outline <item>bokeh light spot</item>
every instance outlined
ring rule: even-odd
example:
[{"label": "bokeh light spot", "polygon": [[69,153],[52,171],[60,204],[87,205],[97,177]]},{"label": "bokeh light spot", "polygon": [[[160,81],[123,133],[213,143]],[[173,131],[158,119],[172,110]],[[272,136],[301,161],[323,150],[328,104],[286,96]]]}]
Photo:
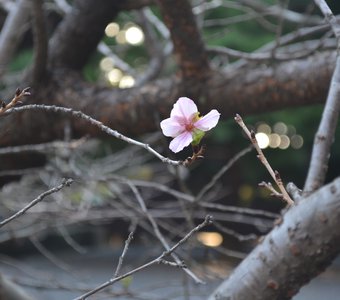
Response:
[{"label": "bokeh light spot", "polygon": [[280,135],[286,135],[288,130],[288,129],[287,125],[282,122],[277,122],[273,127],[274,132]]},{"label": "bokeh light spot", "polygon": [[116,68],[115,68],[108,72],[107,77],[109,81],[112,85],[117,85],[121,80],[123,76],[123,75],[122,71]]},{"label": "bokeh light spot", "polygon": [[284,135],[281,135],[280,138],[281,139],[279,147],[280,149],[284,149],[283,150],[288,148],[290,144],[290,140],[288,136]]},{"label": "bokeh light spot", "polygon": [[280,147],[279,146],[281,142],[281,139],[279,135],[275,133],[269,135],[269,147],[274,148]]},{"label": "bokeh light spot", "polygon": [[259,125],[258,124],[257,131],[257,132],[261,132],[267,134],[268,136],[271,132],[271,128],[268,124],[264,123],[263,123]]},{"label": "bokeh light spot", "polygon": [[126,38],[125,31],[123,30],[119,32],[116,36],[116,40],[118,44],[125,44],[127,43]]},{"label": "bokeh light spot", "polygon": [[133,86],[135,82],[134,78],[132,76],[128,75],[124,75],[121,79],[119,83],[119,87],[122,88],[129,88]]},{"label": "bokeh light spot", "polygon": [[105,57],[101,59],[100,64],[100,69],[105,72],[109,72],[114,67],[114,63],[112,59],[109,57]]},{"label": "bokeh light spot", "polygon": [[260,148],[263,149],[267,148],[269,144],[269,138],[267,134],[262,132],[259,132],[258,134],[257,132],[255,136],[257,141]]},{"label": "bokeh light spot", "polygon": [[304,141],[302,136],[300,135],[293,135],[291,138],[291,144],[292,148],[296,149],[300,149],[303,145]]},{"label": "bokeh light spot", "polygon": [[105,34],[109,37],[113,37],[117,35],[118,34],[120,29],[119,24],[113,22],[111,23],[110,23],[106,26],[105,30]]},{"label": "bokeh light spot", "polygon": [[223,241],[223,238],[221,234],[217,232],[199,232],[197,235],[197,240],[203,244],[204,245],[210,247],[217,247],[221,245]]},{"label": "bokeh light spot", "polygon": [[251,201],[254,195],[254,191],[252,186],[244,184],[245,185],[241,185],[238,190],[238,194],[243,203],[247,203]]},{"label": "bokeh light spot", "polygon": [[142,30],[139,27],[135,26],[130,26],[125,32],[125,36],[126,42],[132,45],[140,45],[144,40],[144,34]]}]

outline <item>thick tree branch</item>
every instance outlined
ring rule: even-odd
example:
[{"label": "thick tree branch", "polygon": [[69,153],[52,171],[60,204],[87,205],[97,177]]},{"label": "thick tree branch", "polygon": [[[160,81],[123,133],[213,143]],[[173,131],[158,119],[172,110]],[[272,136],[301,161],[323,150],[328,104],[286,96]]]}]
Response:
[{"label": "thick tree branch", "polygon": [[52,65],[68,67],[74,69],[80,69],[85,65],[89,58],[96,48],[104,33],[105,26],[116,16],[119,11],[116,3],[120,1],[106,0],[101,0],[99,6],[97,0],[75,0],[71,12],[67,14],[56,30],[54,35],[50,42],[50,58]]},{"label": "thick tree branch", "polygon": [[[189,87],[185,87],[178,78],[158,80],[139,88],[123,89],[102,88],[85,82],[77,75],[72,74],[68,71],[55,71],[53,80],[25,102],[51,104],[68,107],[82,111],[106,125],[124,134],[133,135],[159,130],[159,121],[168,115],[174,102],[181,96],[198,93],[200,97],[193,98],[199,103],[202,113],[212,108],[217,108],[225,119],[237,113],[244,115],[260,113],[290,107],[320,103],[326,98],[330,80],[334,67],[335,52],[325,52],[316,54],[305,59],[281,63],[272,67],[264,66],[240,69],[225,74],[217,71],[211,72],[202,92],[202,85],[198,86],[194,84]],[[0,145],[5,146],[29,143],[39,143],[49,141],[56,138],[63,138],[63,119],[57,118],[46,113],[30,112],[13,117],[9,116],[0,120],[2,128]],[[95,131],[84,123],[73,123],[74,133],[98,135],[99,131]]]},{"label": "thick tree branch", "polygon": [[32,80],[33,86],[37,86],[40,82],[41,83],[46,75],[47,62],[48,42],[46,30],[46,26],[44,18],[43,4],[43,0],[31,0],[31,5],[32,23],[34,43],[35,50],[34,53],[34,60],[32,74]]},{"label": "thick tree branch", "polygon": [[203,79],[207,77],[209,69],[209,65],[206,51],[193,14],[189,1],[185,0],[158,0],[157,2],[160,8],[164,21],[170,32],[174,46],[174,50],[179,68],[180,66],[181,74],[184,79]]},{"label": "thick tree branch", "polygon": [[300,202],[286,213],[281,224],[276,226],[234,271],[230,277],[210,296],[209,300],[225,299],[254,300],[291,299],[301,287],[323,271],[332,261],[340,251],[340,233],[338,229],[340,225],[340,177],[331,183]]}]

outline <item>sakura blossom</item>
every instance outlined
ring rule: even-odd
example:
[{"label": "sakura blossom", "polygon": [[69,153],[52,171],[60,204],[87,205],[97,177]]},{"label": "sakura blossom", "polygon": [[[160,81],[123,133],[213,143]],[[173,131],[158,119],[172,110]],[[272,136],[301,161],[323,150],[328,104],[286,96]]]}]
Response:
[{"label": "sakura blossom", "polygon": [[160,124],[163,134],[168,137],[172,137],[173,139],[170,143],[169,148],[175,153],[179,152],[191,144],[194,146],[199,144],[205,133],[217,125],[221,114],[215,109],[211,110],[207,115],[201,117],[196,105],[193,100],[186,97],[180,97],[175,104],[174,104],[170,114],[170,118],[163,120]]}]

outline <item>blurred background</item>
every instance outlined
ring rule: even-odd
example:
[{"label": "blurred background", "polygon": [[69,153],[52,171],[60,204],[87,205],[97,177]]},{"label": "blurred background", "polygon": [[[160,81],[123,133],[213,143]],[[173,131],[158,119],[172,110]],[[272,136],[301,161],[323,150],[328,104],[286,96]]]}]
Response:
[{"label": "blurred background", "polygon": [[[136,199],[136,194],[131,185],[137,188],[147,207],[149,213],[155,218],[162,233],[171,244],[175,243],[204,219],[207,214],[213,215],[215,222],[203,229],[178,250],[178,254],[207,285],[197,287],[180,269],[159,265],[127,278],[93,299],[111,299],[114,295],[118,299],[205,299],[221,281],[257,243],[260,237],[270,231],[285,204],[258,183],[271,181],[270,176],[257,158],[254,150],[246,152],[227,169],[221,172],[233,158],[249,146],[249,141],[234,120],[225,118],[201,141],[206,147],[205,158],[186,168],[165,165],[145,150],[112,138],[97,138],[70,136],[59,144],[49,144],[14,154],[6,148],[0,156],[1,207],[0,212],[2,218],[7,217],[48,189],[59,184],[62,178],[73,178],[74,182],[71,187],[51,195],[20,218],[0,229],[1,271],[39,299],[71,299],[109,279],[117,263],[128,234],[133,230],[135,237],[129,248],[122,270],[126,272],[158,256],[164,250]],[[147,80],[139,74],[148,74],[153,47],[162,48],[164,56],[160,70],[151,80],[173,76],[177,67],[172,53],[173,47],[157,6],[150,5],[141,13],[135,10],[123,11],[105,27],[102,40],[94,54],[81,71],[87,82],[103,87],[126,90],[143,85]],[[246,53],[251,53],[298,29],[320,25],[324,20],[312,1],[302,0],[278,1],[198,1],[191,1],[206,47],[220,46]],[[279,171],[284,183],[293,182],[302,189],[308,169],[314,136],[320,121],[323,105],[319,104],[253,115],[244,116],[245,124],[256,132],[256,137],[273,169]],[[2,98],[7,99],[32,63],[35,54],[32,31],[28,21],[22,29],[22,36],[2,78],[0,85]],[[305,288],[294,299],[339,299],[339,265],[337,261],[332,268]],[[47,32],[50,37],[72,7],[73,1],[43,1]],[[192,154],[190,147],[176,156],[168,148],[169,140],[158,131],[135,137],[150,145],[164,155],[176,159],[184,159]],[[244,59],[212,52],[208,54],[213,67],[225,70],[236,68]],[[335,138],[329,163],[327,183],[340,175],[340,141]],[[329,31],[324,31],[307,38],[320,41],[317,51],[337,48]],[[19,2],[2,0],[0,4],[0,27],[4,26],[10,10]],[[340,13],[340,2],[327,1],[334,14]],[[13,159],[27,162],[24,168],[11,168]],[[150,40],[149,31],[153,32],[159,45]],[[298,43],[308,42],[303,37]],[[263,64],[258,62],[247,62],[251,64]],[[337,126],[336,138],[340,134]],[[196,196],[201,199],[195,203]]]}]

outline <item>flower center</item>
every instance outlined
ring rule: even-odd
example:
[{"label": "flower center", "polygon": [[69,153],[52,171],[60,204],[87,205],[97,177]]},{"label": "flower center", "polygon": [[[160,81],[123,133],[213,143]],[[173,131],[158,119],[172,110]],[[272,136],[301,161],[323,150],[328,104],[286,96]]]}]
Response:
[{"label": "flower center", "polygon": [[193,131],[194,127],[195,128],[193,124],[191,123],[187,124],[185,126],[186,131],[190,131],[189,132]]}]

